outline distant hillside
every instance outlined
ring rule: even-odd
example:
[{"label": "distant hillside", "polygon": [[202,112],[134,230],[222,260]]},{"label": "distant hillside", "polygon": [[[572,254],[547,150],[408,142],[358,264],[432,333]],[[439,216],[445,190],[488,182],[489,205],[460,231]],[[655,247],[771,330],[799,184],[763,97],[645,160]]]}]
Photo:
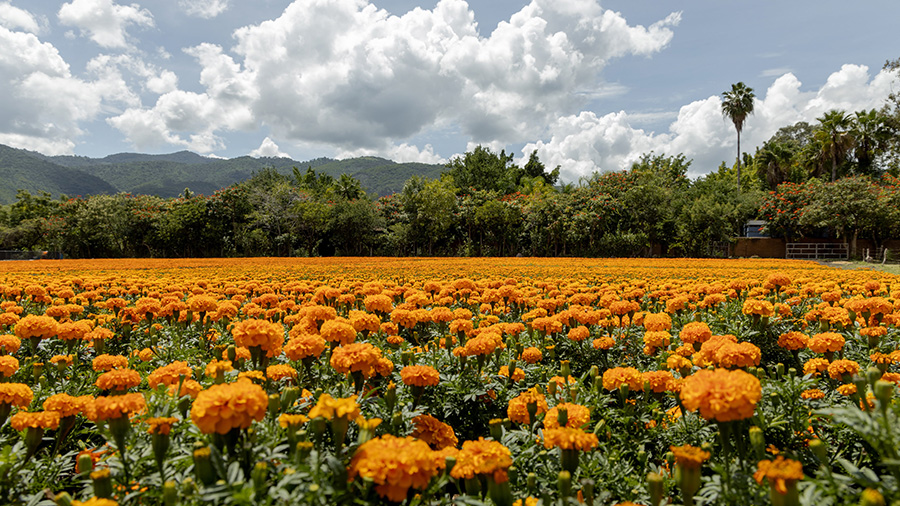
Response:
[{"label": "distant hillside", "polygon": [[209,195],[217,190],[250,178],[254,172],[270,167],[285,175],[292,175],[294,166],[303,172],[310,167],[317,171],[326,173],[336,178],[345,173],[357,178],[366,190],[381,196],[399,191],[407,179],[415,174],[435,179],[444,170],[444,166],[415,163],[397,163],[383,158],[365,157],[342,160],[322,158],[301,162],[288,158],[255,158],[247,156],[230,159],[208,158],[189,151],[158,155],[131,153],[119,153],[100,158],[76,156],[50,156],[0,145],[3,155],[0,173],[6,183],[0,190],[0,203],[14,202],[16,190],[20,188],[34,192],[47,191],[56,196],[63,194],[71,196],[123,192],[154,195],[167,198],[178,196],[187,188],[196,193]]},{"label": "distant hillside", "polygon": [[14,202],[17,191],[22,188],[33,194],[43,191],[50,193],[55,199],[61,195],[73,196],[116,193],[117,189],[102,179],[79,170],[62,166],[48,161],[44,158],[28,151],[16,149],[0,144],[0,203],[7,204]]}]

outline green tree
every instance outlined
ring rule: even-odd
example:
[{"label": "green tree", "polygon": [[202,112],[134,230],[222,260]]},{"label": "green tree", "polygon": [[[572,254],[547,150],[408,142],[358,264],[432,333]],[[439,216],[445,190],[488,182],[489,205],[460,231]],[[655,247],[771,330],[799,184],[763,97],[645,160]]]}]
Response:
[{"label": "green tree", "polygon": [[874,109],[867,111],[857,111],[851,119],[850,133],[855,141],[855,148],[854,153],[857,163],[858,173],[862,174],[873,175],[878,172],[878,167],[874,166],[874,161],[885,148],[893,133],[888,125],[887,120],[882,114]]},{"label": "green tree", "polygon": [[500,154],[495,154],[490,148],[479,145],[471,152],[467,152],[461,157],[456,157],[449,162],[445,174],[449,174],[453,180],[453,184],[463,193],[468,193],[474,190],[482,190],[497,191],[507,195],[515,190],[521,170],[513,164],[513,156],[506,154],[504,149]]},{"label": "green tree", "polygon": [[732,121],[735,127],[737,134],[737,184],[740,191],[741,179],[741,160],[740,138],[744,123],[748,115],[752,114],[754,107],[754,99],[755,97],[752,88],[747,87],[742,81],[732,85],[732,89],[723,93],[722,111],[724,116]]},{"label": "green tree", "polygon": [[857,254],[857,241],[859,236],[871,231],[881,220],[881,215],[884,211],[879,204],[880,189],[870,178],[863,176],[844,177],[832,183],[819,185],[813,192],[811,202],[803,211],[800,221],[801,225],[832,228],[838,236],[849,243],[850,256],[855,258]]},{"label": "green tree", "polygon": [[844,161],[848,152],[853,144],[853,138],[850,131],[851,119],[844,111],[836,110],[831,110],[822,117],[817,119],[819,123],[815,136],[819,143],[823,156],[827,156],[831,162],[831,183],[837,180],[838,165]]}]

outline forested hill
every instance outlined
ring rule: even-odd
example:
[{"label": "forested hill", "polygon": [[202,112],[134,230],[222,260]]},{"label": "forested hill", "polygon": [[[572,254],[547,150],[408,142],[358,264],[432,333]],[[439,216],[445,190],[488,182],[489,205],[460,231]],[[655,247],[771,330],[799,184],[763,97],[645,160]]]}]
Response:
[{"label": "forested hill", "polygon": [[76,156],[47,156],[34,152],[13,148],[0,144],[0,177],[5,182],[0,189],[0,204],[14,203],[17,190],[24,189],[32,193],[45,191],[54,195],[83,196],[124,192],[152,195],[167,198],[181,195],[186,187],[198,194],[211,194],[217,190],[250,178],[253,173],[265,168],[273,168],[285,175],[293,175],[293,166],[304,172],[308,167],[336,178],[345,173],[357,179],[368,192],[383,196],[399,191],[407,179],[414,175],[436,178],[446,168],[442,165],[411,163],[398,163],[378,157],[364,157],[341,160],[322,158],[306,161],[298,161],[288,158],[255,158],[247,156],[230,159],[209,158],[187,151],[158,155],[131,153],[121,153],[99,158]]}]

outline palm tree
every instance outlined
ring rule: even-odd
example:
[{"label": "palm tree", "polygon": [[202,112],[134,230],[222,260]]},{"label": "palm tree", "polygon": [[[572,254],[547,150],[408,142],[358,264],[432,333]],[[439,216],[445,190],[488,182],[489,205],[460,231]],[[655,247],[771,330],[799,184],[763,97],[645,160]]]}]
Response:
[{"label": "palm tree", "polygon": [[732,121],[736,129],[737,135],[737,167],[738,191],[740,191],[741,185],[741,161],[740,136],[746,117],[752,113],[754,108],[754,96],[752,88],[747,87],[742,81],[732,85],[732,89],[723,93],[722,111],[724,116]]},{"label": "palm tree", "polygon": [[852,136],[850,131],[851,123],[851,118],[843,111],[835,110],[831,110],[822,117],[817,119],[820,124],[818,128],[817,136],[822,142],[821,146],[823,150],[829,154],[832,162],[832,170],[831,181],[834,182],[837,178],[837,168],[839,159],[844,159],[853,142]]},{"label": "palm tree", "polygon": [[877,110],[873,109],[869,111],[857,111],[851,121],[851,134],[857,143],[855,152],[860,173],[867,174],[872,172],[873,159],[877,152],[881,150],[891,134],[884,117]]}]

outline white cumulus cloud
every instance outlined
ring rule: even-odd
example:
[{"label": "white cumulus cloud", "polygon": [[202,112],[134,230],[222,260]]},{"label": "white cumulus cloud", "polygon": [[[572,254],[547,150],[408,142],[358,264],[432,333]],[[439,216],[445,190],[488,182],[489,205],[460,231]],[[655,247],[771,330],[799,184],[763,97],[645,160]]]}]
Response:
[{"label": "white cumulus cloud", "polygon": [[380,149],[367,149],[345,150],[337,153],[336,158],[342,159],[366,156],[373,156],[385,158],[400,163],[415,162],[433,164],[445,164],[447,160],[434,152],[434,148],[431,144],[427,144],[421,149],[414,145],[406,143],[402,143],[398,145],[390,145]]},{"label": "white cumulus cloud", "polygon": [[249,156],[258,158],[261,157],[271,157],[290,158],[289,155],[281,151],[279,147],[270,137],[266,137],[262,142],[258,148],[250,152]]},{"label": "white cumulus cloud", "polygon": [[4,27],[10,30],[19,30],[35,34],[39,34],[42,30],[42,25],[35,16],[28,11],[14,6],[7,2],[0,2],[0,26]]},{"label": "white cumulus cloud", "polygon": [[131,25],[142,27],[154,27],[154,21],[151,12],[137,4],[125,5],[119,5],[110,0],[75,0],[62,5],[58,12],[59,21],[64,25],[73,26],[78,29],[101,47],[123,49],[131,47],[128,41],[127,28]]},{"label": "white cumulus cloud", "polygon": [[[681,153],[694,161],[690,172],[695,176],[714,171],[723,160],[730,165],[736,158],[736,134],[732,123],[722,116],[720,96],[716,95],[684,105],[666,132],[656,133],[633,127],[640,121],[632,121],[631,116],[623,111],[599,116],[591,112],[563,116],[551,124],[544,139],[526,144],[521,155],[528,156],[534,149],[547,166],[562,165],[562,180],[575,181],[592,173],[626,169],[643,154],[653,151],[659,154],[675,155]],[[833,108],[850,112],[881,107],[897,75],[883,71],[872,77],[865,65],[843,65],[841,69],[831,74],[819,90],[801,91],[801,81],[791,73],[780,76],[765,90],[757,90],[753,114],[745,122],[741,139],[742,151],[751,153],[773,135],[779,128],[803,121],[815,124],[817,118]]]},{"label": "white cumulus cloud", "polygon": [[227,10],[229,6],[229,0],[179,0],[178,5],[184,10],[187,15],[194,16],[206,19],[211,19],[221,14]]}]

